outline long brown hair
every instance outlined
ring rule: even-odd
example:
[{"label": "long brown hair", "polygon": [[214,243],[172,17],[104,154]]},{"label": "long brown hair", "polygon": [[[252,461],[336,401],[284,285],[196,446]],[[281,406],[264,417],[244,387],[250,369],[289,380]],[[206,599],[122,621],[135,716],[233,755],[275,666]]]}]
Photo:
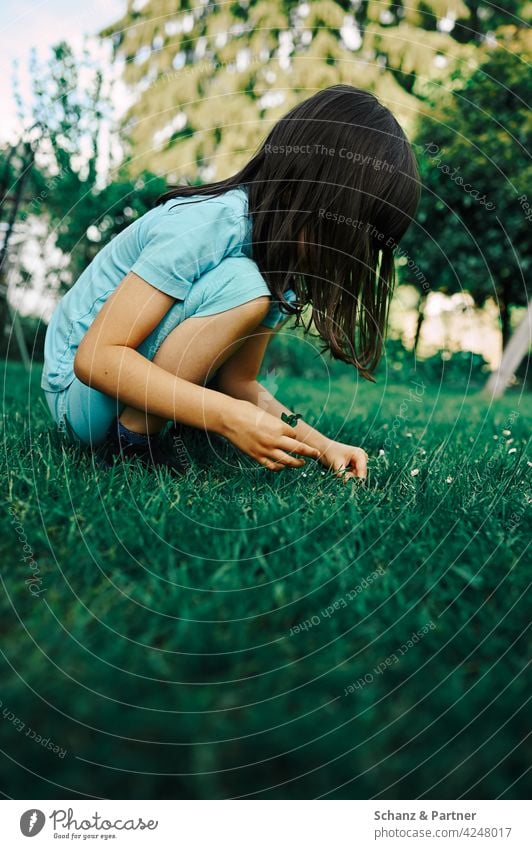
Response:
[{"label": "long brown hair", "polygon": [[[177,186],[163,195],[158,203],[181,197],[218,195],[238,187],[247,189],[249,214],[252,220],[252,254],[274,298],[280,301],[284,312],[296,315],[299,324],[304,306],[312,306],[306,332],[313,324],[332,356],[355,366],[369,380],[381,357],[391,297],[395,283],[394,252],[414,216],[419,199],[420,185],[416,161],[411,146],[393,114],[370,93],[344,84],[324,89],[297,105],[275,124],[253,157],[239,172],[227,179],[198,186]],[[297,294],[297,305],[290,305],[283,296],[289,286]]]}]

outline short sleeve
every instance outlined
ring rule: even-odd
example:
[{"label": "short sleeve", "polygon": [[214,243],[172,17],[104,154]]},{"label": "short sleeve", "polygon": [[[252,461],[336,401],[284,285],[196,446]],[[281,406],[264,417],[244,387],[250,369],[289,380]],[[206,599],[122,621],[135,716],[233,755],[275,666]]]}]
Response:
[{"label": "short sleeve", "polygon": [[195,308],[192,314],[196,316],[207,316],[233,309],[259,297],[270,296],[270,292],[267,284],[254,261],[244,256],[231,256],[226,258],[218,265],[204,274],[197,284],[202,293],[201,303]]},{"label": "short sleeve", "polygon": [[155,210],[147,228],[140,254],[130,270],[161,291],[177,299],[184,300],[193,284],[201,275],[214,267],[225,257],[241,245],[242,227],[234,211],[226,204],[210,198],[200,201],[178,198]]},{"label": "short sleeve", "polygon": [[[266,316],[261,322],[262,325],[272,329],[276,327],[290,316],[288,314],[281,311],[280,302],[273,299],[270,308]],[[287,301],[292,304],[297,300],[296,296],[293,290],[289,289],[285,293],[285,297]]]}]

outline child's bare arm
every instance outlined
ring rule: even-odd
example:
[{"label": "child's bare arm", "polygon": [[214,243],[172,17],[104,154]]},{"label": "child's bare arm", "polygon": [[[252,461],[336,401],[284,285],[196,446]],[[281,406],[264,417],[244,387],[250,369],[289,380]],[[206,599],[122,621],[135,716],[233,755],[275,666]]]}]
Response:
[{"label": "child's bare arm", "polygon": [[[260,326],[245,342],[241,348],[219,369],[215,386],[230,396],[250,402],[277,418],[283,413],[289,414],[294,412],[281,403],[256,379],[261,367],[266,348],[276,330]],[[292,431],[296,438],[319,451],[319,459],[322,464],[339,473],[347,469],[346,480],[353,477],[365,478],[367,474],[367,454],[363,449],[332,440],[300,419]]]},{"label": "child's bare arm", "polygon": [[[363,449],[338,442],[329,438],[300,419],[292,430],[296,437],[319,451],[319,461],[328,468],[338,472],[346,471],[345,480],[354,477],[365,478],[367,474],[367,454]],[[241,385],[238,397],[250,401],[274,416],[280,417],[283,412],[289,414],[293,412],[281,403],[264,387],[256,381]]]},{"label": "child's bare arm", "polygon": [[289,452],[315,457],[318,452],[294,436],[293,429],[263,411],[258,417],[256,407],[242,399],[236,399],[180,378],[154,364],[135,350],[167,313],[174,300],[131,272],[105,303],[80,344],[74,362],[76,376],[83,382],[137,409],[144,410],[162,418],[213,431],[227,437],[238,447],[267,467],[276,470],[286,465],[299,466],[304,460],[290,456]]}]

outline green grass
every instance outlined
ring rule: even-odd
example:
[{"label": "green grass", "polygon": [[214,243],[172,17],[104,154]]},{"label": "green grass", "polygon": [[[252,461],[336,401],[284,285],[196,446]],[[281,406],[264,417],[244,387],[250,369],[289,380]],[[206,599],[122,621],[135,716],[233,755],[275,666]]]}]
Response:
[{"label": "green grass", "polygon": [[[371,456],[368,486],[345,487],[315,464],[277,475],[249,465],[229,447],[217,456],[197,433],[188,435],[193,470],[181,481],[127,467],[96,471],[88,454],[60,443],[38,390],[39,368],[28,378],[20,367],[10,363],[5,371],[2,470],[7,498],[2,517],[1,688],[2,792],[16,798],[108,797],[113,798],[317,798],[446,798],[523,797],[528,763],[526,661],[529,654],[526,549],[529,530],[526,444],[531,406],[515,392],[490,408],[477,394],[425,387],[418,402],[408,398],[412,385],[357,385],[342,373],[331,387],[326,380],[278,378],[278,395],[331,435],[365,447]],[[28,592],[31,560],[39,568],[38,597]],[[35,733],[65,752],[46,749]]]}]

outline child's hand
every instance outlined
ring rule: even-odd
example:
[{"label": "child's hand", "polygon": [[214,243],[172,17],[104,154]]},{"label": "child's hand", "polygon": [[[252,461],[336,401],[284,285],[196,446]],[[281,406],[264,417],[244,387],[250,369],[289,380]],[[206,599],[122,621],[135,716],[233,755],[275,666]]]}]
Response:
[{"label": "child's hand", "polygon": [[293,427],[251,403],[239,400],[232,409],[229,422],[222,433],[236,446],[269,470],[278,471],[288,466],[300,467],[306,462],[302,459],[291,456],[288,452],[300,454],[317,460],[320,454],[318,450],[294,437]]},{"label": "child's hand", "polygon": [[355,478],[365,479],[367,476],[367,464],[368,456],[364,450],[360,448],[337,442],[331,441],[328,446],[322,453],[319,459],[322,464],[334,471],[346,481]]}]

